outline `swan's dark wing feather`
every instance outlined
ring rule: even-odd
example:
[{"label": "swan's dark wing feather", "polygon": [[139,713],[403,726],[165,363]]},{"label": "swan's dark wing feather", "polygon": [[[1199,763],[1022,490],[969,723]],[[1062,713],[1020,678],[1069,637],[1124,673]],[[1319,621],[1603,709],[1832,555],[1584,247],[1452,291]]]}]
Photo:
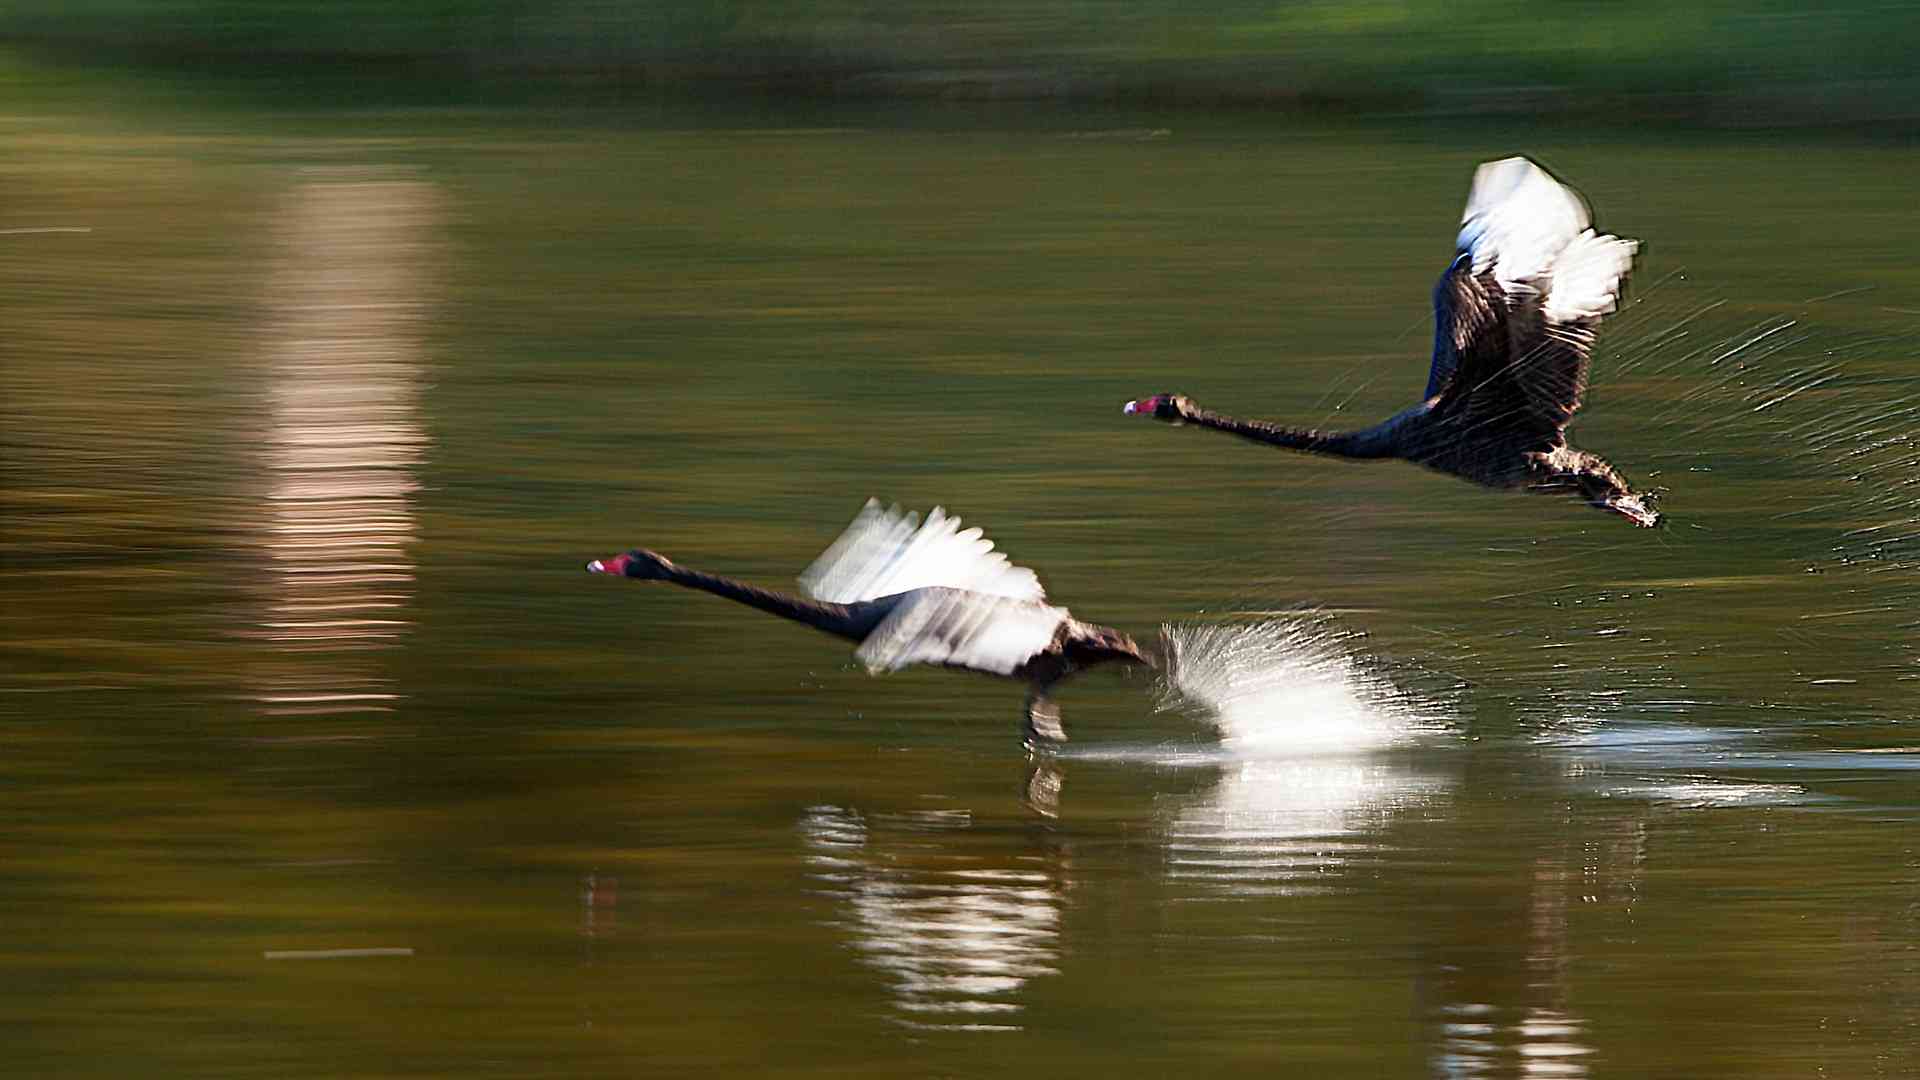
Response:
[{"label": "swan's dark wing feather", "polygon": [[1518,341],[1531,342],[1516,349],[1512,363],[1529,419],[1539,428],[1560,434],[1579,408],[1586,389],[1595,334],[1593,323],[1553,323],[1534,311],[1528,311],[1528,333]]},{"label": "swan's dark wing feather", "polygon": [[1514,157],[1484,165],[1477,171],[1460,234],[1460,255],[1436,288],[1436,351],[1428,392],[1473,431],[1493,429],[1527,442],[1557,443],[1583,397],[1597,325],[1615,308],[1638,243],[1594,231],[1584,200],[1529,161]]},{"label": "swan's dark wing feather", "polygon": [[1431,399],[1446,389],[1461,366],[1463,357],[1476,349],[1491,347],[1504,352],[1503,304],[1497,290],[1490,290],[1491,282],[1475,277],[1472,271],[1470,255],[1463,251],[1441,276],[1433,291],[1435,330],[1432,364],[1424,398]]},{"label": "swan's dark wing feather", "polygon": [[1454,319],[1457,370],[1444,393],[1481,419],[1513,425],[1514,432],[1557,439],[1583,401],[1599,322],[1614,309],[1637,244],[1588,230],[1569,243],[1545,274],[1503,287],[1491,274],[1474,276],[1468,268],[1456,271],[1452,295],[1455,311],[1472,310],[1474,317]]},{"label": "swan's dark wing feather", "polygon": [[1554,323],[1545,317],[1542,297],[1526,286],[1502,292],[1491,275],[1475,276],[1464,266],[1452,275],[1451,298],[1456,314],[1449,343],[1456,368],[1440,391],[1436,406],[1460,420],[1463,432],[1489,437],[1497,433],[1544,447],[1559,442],[1584,393],[1594,335],[1591,322]]}]

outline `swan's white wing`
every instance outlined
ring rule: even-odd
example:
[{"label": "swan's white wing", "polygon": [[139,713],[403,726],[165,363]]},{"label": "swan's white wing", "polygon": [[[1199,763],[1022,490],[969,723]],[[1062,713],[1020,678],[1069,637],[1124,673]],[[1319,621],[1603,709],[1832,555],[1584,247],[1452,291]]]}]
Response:
[{"label": "swan's white wing", "polygon": [[1457,247],[1472,255],[1472,267],[1475,277],[1491,272],[1504,290],[1544,275],[1563,248],[1592,224],[1589,211],[1579,196],[1525,157],[1513,157],[1480,165],[1476,171],[1463,216]]},{"label": "swan's white wing", "polygon": [[1551,324],[1598,319],[1616,308],[1620,283],[1630,267],[1639,243],[1594,231],[1588,207],[1579,195],[1523,156],[1485,163],[1476,170],[1458,240],[1459,249],[1470,254],[1475,278],[1490,273],[1504,292],[1543,292],[1543,313]]},{"label": "swan's white wing", "polygon": [[950,665],[1007,676],[1051,643],[1056,631],[1068,615],[1067,610],[1038,603],[984,595],[948,588],[923,588],[904,595],[890,614],[873,630],[854,654],[872,672],[894,671],[918,663]]},{"label": "swan's white wing", "polygon": [[960,521],[936,506],[922,523],[916,515],[869,500],[847,529],[798,579],[804,591],[817,600],[834,603],[852,603],[929,587],[949,587],[1017,600],[1041,602],[1046,595],[1033,570],[1013,565],[977,528],[961,528]]},{"label": "swan's white wing", "polygon": [[1531,161],[1517,157],[1482,164],[1476,172],[1458,240],[1463,253],[1436,288],[1436,349],[1428,392],[1430,397],[1451,387],[1467,401],[1469,420],[1481,410],[1487,423],[1509,422],[1519,408],[1535,420],[1541,437],[1556,439],[1579,406],[1584,392],[1598,322],[1615,309],[1639,243],[1595,231],[1585,201]]},{"label": "swan's white wing", "polygon": [[1639,245],[1637,241],[1599,234],[1588,228],[1568,243],[1556,259],[1543,308],[1544,317],[1552,324],[1590,323],[1616,310],[1622,283],[1630,269]]}]

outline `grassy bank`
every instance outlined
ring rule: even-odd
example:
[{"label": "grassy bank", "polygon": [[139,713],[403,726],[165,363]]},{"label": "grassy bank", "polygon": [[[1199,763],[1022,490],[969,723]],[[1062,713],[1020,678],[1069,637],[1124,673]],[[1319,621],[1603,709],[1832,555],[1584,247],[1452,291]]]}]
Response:
[{"label": "grassy bank", "polygon": [[839,98],[880,97],[1306,106],[1443,113],[1612,113],[1723,125],[1812,123],[1905,124],[1920,114],[1920,63],[1909,43],[1920,39],[1920,8],[1846,0],[1814,11],[1783,3],[1615,4],[1538,3],[1521,8],[1488,0],[1266,3],[1214,0],[1202,6],[1157,0],[1123,4],[1077,0],[1001,0],[964,6],[914,0],[620,2],[616,0],[449,0],[412,6],[356,0],[22,0],[0,13],[0,40],[54,62],[171,68],[218,77],[372,75],[395,92],[469,98],[624,90],[774,93]]}]

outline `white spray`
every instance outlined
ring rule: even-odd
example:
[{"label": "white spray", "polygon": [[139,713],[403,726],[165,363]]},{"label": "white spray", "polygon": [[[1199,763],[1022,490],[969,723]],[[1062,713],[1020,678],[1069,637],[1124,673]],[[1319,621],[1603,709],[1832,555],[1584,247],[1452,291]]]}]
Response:
[{"label": "white spray", "polygon": [[1219,728],[1225,750],[1238,755],[1353,752],[1382,748],[1448,729],[1444,714],[1397,687],[1380,669],[1349,647],[1356,635],[1311,612],[1242,623],[1167,624],[1161,628],[1168,661],[1160,708],[1194,707]]}]

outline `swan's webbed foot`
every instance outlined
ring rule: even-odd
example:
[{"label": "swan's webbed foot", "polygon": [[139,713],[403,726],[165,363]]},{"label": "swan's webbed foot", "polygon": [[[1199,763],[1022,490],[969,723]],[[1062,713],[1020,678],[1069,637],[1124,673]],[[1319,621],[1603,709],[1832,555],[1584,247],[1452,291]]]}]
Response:
[{"label": "swan's webbed foot", "polygon": [[1060,713],[1058,707],[1042,693],[1035,691],[1027,697],[1022,727],[1023,746],[1030,752],[1044,752],[1067,742],[1068,738],[1060,722]]},{"label": "swan's webbed foot", "polygon": [[1659,527],[1663,521],[1662,515],[1652,507],[1654,496],[1650,493],[1619,493],[1593,503],[1597,508],[1620,514],[1640,527],[1649,528]]},{"label": "swan's webbed foot", "polygon": [[1652,528],[1661,525],[1662,515],[1652,507],[1657,494],[1649,491],[1635,492],[1629,489],[1626,479],[1606,461],[1597,455],[1562,445],[1550,454],[1529,454],[1530,464],[1537,478],[1533,486],[1540,491],[1562,491],[1576,494],[1597,509],[1621,515],[1639,527]]}]

